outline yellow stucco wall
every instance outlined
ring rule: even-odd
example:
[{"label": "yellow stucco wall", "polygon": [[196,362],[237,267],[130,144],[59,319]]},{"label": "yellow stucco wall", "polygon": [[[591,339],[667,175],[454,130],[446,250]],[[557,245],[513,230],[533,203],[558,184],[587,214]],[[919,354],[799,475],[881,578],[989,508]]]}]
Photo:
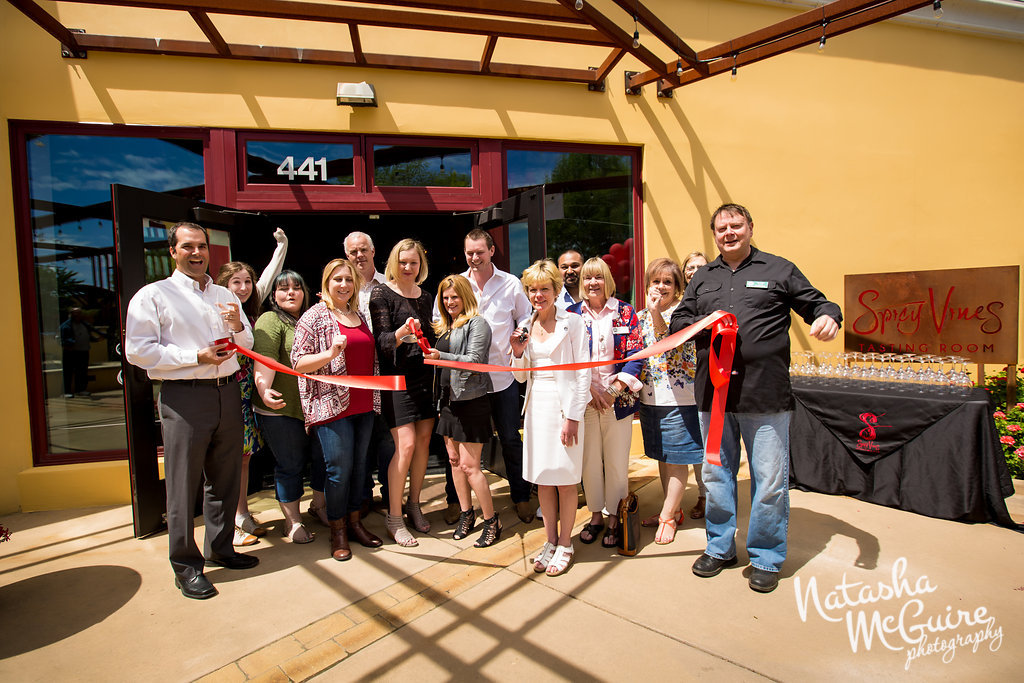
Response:
[{"label": "yellow stucco wall", "polygon": [[[495,137],[636,145],[643,148],[645,260],[660,255],[681,256],[696,248],[715,253],[706,224],[711,211],[725,199],[745,203],[755,215],[755,244],[791,259],[833,300],[842,301],[843,274],[851,273],[1020,264],[1024,259],[1024,233],[1018,227],[1024,211],[1024,126],[1024,47],[1022,43],[884,23],[831,39],[823,52],[810,47],[741,69],[737,81],[724,75],[680,89],[672,99],[658,99],[651,85],[637,98],[623,93],[622,71],[643,69],[629,57],[612,70],[606,94],[589,93],[582,85],[375,70],[92,53],[85,61],[61,60],[56,42],[7,3],[0,4],[0,118],[4,120],[3,151],[9,160],[7,119],[26,119],[137,124]],[[11,371],[0,399],[0,432],[6,436],[0,458],[0,513],[21,505],[16,475],[31,466],[15,248],[10,164],[0,164],[0,284],[6,293],[0,311],[10,323],[6,349]],[[790,16],[786,9],[717,0],[664,0],[647,2],[697,50]],[[380,107],[356,110],[334,104],[336,82],[365,80],[375,83]],[[804,329],[793,333],[797,347],[809,345]],[[76,15],[71,25],[90,26],[88,13]]]}]

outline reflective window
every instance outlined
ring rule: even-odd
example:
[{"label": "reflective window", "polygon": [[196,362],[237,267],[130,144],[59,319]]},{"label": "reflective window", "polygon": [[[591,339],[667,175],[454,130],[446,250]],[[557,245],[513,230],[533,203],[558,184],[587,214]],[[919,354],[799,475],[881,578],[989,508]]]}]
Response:
[{"label": "reflective window", "polygon": [[295,184],[354,185],[353,164],[354,146],[349,144],[279,141],[250,141],[245,144],[245,167],[248,184]]},{"label": "reflective window", "polygon": [[[124,400],[117,376],[120,369],[118,301],[115,289],[114,252],[110,184],[117,183],[201,199],[204,195],[203,143],[198,140],[72,135],[29,135],[26,140],[39,332],[39,344],[49,454],[72,454],[126,449]],[[165,244],[151,254],[155,270],[165,271],[169,260]]]},{"label": "reflective window", "polygon": [[469,147],[445,147],[398,145],[373,145],[374,186],[429,187],[472,187],[472,155]]},{"label": "reflective window", "polygon": [[[555,261],[562,252],[572,249],[580,252],[584,258],[600,257],[608,263],[616,282],[617,298],[633,303],[632,275],[634,271],[633,235],[634,229],[632,156],[626,155],[513,149],[506,152],[509,197],[537,184],[545,186],[545,217],[547,256]],[[510,245],[511,259],[521,261]]]}]

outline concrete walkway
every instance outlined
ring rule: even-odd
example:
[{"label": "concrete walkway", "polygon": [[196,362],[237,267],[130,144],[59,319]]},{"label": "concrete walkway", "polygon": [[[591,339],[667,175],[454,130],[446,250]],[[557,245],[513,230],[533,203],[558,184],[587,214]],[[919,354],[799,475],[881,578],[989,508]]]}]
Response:
[{"label": "concrete walkway", "polygon": [[[654,545],[653,530],[643,530],[641,552],[632,559],[576,540],[577,561],[561,578],[534,574],[527,561],[545,540],[539,521],[523,526],[511,510],[503,480],[492,481],[505,530],[500,544],[487,550],[472,548],[473,539],[454,541],[441,516],[444,484],[434,477],[424,496],[434,529],[412,550],[389,544],[374,552],[355,545],[352,561],[331,561],[325,529],[311,545],[291,545],[280,540],[280,514],[269,492],[250,501],[262,520],[276,524],[268,537],[245,551],[262,559],[252,571],[208,570],[221,595],[209,601],[185,600],[174,587],[166,556],[166,536],[133,540],[130,509],[125,506],[3,516],[0,522],[12,530],[12,541],[0,545],[0,681],[210,681],[497,680],[748,680],[899,679],[1016,680],[1024,663],[1024,534],[991,525],[968,525],[932,519],[839,497],[791,491],[790,551],[778,591],[764,596],[747,589],[744,550],[738,567],[709,580],[695,577],[689,567],[705,546],[702,522],[688,519],[671,545]],[[644,515],[661,506],[655,465],[642,458],[632,460],[631,487],[639,492]],[[1007,501],[1014,519],[1024,520],[1024,483],[1016,481],[1018,494]],[[367,525],[383,536],[383,517],[373,514]],[[692,482],[683,505],[689,509],[696,494]]]}]

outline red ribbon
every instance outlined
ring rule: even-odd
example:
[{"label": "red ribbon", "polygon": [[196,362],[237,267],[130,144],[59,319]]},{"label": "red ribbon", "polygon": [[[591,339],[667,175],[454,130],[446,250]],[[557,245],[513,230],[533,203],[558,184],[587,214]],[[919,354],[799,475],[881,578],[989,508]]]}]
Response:
[{"label": "red ribbon", "polygon": [[[720,448],[726,401],[736,343],[737,323],[734,315],[723,311],[716,311],[703,319],[621,360],[597,361],[535,367],[514,368],[521,371],[540,370],[548,371],[555,370],[569,371],[592,368],[644,359],[667,352],[690,340],[705,329],[711,329],[710,376],[714,389],[712,409],[705,452],[709,464],[721,466]],[[481,372],[508,372],[512,370],[509,366],[430,359],[424,359],[424,363],[437,366]],[[721,338],[720,352],[715,352],[715,340]]]},{"label": "red ribbon", "polygon": [[342,375],[309,375],[301,373],[275,360],[239,346],[232,342],[227,342],[227,350],[233,350],[278,372],[307,379],[350,388],[393,391],[406,389],[405,376],[364,376]]},{"label": "red ribbon", "polygon": [[[725,409],[736,344],[738,328],[735,316],[729,314],[714,323],[709,353],[709,374],[714,390],[712,408],[705,448],[707,460],[712,465],[721,466],[720,451],[721,439],[723,434]],[[720,349],[716,353],[715,346],[715,339],[721,339]]]}]

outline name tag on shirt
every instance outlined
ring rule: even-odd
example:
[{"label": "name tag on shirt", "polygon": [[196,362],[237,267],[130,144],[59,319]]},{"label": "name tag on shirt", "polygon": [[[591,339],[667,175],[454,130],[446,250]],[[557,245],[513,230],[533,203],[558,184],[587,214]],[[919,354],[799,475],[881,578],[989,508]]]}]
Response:
[{"label": "name tag on shirt", "polygon": [[611,331],[613,335],[618,334],[629,334],[629,328],[625,326],[619,326],[617,327],[613,327]]},{"label": "name tag on shirt", "polygon": [[769,281],[746,281],[746,287],[748,288],[769,289]]}]

